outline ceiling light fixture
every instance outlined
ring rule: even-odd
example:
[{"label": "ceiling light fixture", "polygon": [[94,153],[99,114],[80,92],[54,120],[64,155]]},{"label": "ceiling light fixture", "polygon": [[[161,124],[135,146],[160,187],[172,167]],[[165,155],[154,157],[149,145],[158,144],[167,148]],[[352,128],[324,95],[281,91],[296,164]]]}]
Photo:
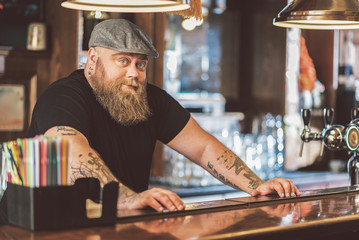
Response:
[{"label": "ceiling light fixture", "polygon": [[359,29],[359,4],[358,0],[293,0],[279,13],[277,17],[273,19],[273,24],[276,26],[290,28],[313,29],[322,29],[326,30],[341,29]]},{"label": "ceiling light fixture", "polygon": [[93,11],[116,12],[127,12],[131,13],[148,12],[168,12],[185,10],[190,8],[190,5],[179,0],[70,0],[62,2],[61,6],[67,8],[78,10]]}]

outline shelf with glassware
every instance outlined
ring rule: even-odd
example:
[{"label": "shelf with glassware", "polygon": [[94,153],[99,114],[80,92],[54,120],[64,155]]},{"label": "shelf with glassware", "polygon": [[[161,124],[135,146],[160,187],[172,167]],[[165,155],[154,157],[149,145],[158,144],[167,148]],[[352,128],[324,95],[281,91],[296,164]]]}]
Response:
[{"label": "shelf with glassware", "polygon": [[[244,118],[244,113],[224,113],[220,115],[215,115],[208,113],[192,113],[193,117],[203,128],[214,136],[230,149],[238,156],[243,159],[248,166],[258,175],[263,179],[274,178],[283,171],[284,161],[284,136],[282,119],[280,115],[274,116],[269,113],[264,116],[258,117],[253,122],[254,130],[250,133],[241,133],[241,122]],[[224,185],[205,170],[191,161],[181,154],[164,145],[164,168],[162,176],[152,177],[152,184],[161,184],[173,187],[198,187]]]}]

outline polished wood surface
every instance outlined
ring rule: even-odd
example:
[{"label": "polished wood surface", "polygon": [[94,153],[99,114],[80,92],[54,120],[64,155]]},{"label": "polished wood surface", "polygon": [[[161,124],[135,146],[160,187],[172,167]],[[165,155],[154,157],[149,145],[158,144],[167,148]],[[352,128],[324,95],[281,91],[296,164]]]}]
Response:
[{"label": "polished wood surface", "polygon": [[0,226],[0,239],[33,239],[37,240],[52,239],[65,239],[69,240],[76,239],[96,240],[113,239],[249,239],[344,239],[341,237],[356,236],[356,232],[359,228],[359,188],[353,187],[345,187],[318,191],[304,191],[301,197],[286,199],[281,199],[275,196],[271,196],[255,198],[249,197],[199,203],[187,204],[187,210],[162,214],[153,212],[149,210],[120,212],[118,222],[112,226],[50,231],[38,231],[34,232],[10,225]]}]

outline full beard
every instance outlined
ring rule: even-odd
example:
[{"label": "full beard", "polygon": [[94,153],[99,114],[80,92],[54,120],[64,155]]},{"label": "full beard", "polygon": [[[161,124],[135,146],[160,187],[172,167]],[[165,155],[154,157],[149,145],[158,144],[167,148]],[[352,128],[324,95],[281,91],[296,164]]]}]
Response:
[{"label": "full beard", "polygon": [[[146,83],[141,84],[132,80],[127,80],[123,79],[115,81],[113,84],[106,86],[102,83],[101,79],[96,76],[91,76],[91,85],[92,83],[94,93],[99,103],[108,111],[110,115],[114,120],[122,125],[127,126],[135,125],[148,119],[151,115],[151,111],[148,102],[146,88]],[[122,86],[123,84],[135,86],[133,89],[127,89],[123,90]]]}]

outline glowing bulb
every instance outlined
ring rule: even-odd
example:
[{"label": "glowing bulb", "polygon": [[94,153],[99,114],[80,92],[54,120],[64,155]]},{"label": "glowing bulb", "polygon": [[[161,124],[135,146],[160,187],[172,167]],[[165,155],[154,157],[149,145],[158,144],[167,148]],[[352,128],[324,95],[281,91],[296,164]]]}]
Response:
[{"label": "glowing bulb", "polygon": [[182,26],[185,30],[190,31],[194,30],[197,27],[195,26],[199,26],[203,24],[203,19],[202,19],[198,21],[193,17],[192,18],[186,19],[182,21]]},{"label": "glowing bulb", "polygon": [[182,22],[182,26],[185,30],[190,31],[194,30],[196,26],[195,22],[190,18],[191,19],[186,19]]},{"label": "glowing bulb", "polygon": [[95,17],[96,19],[100,19],[102,15],[102,12],[100,11],[95,11]]}]

